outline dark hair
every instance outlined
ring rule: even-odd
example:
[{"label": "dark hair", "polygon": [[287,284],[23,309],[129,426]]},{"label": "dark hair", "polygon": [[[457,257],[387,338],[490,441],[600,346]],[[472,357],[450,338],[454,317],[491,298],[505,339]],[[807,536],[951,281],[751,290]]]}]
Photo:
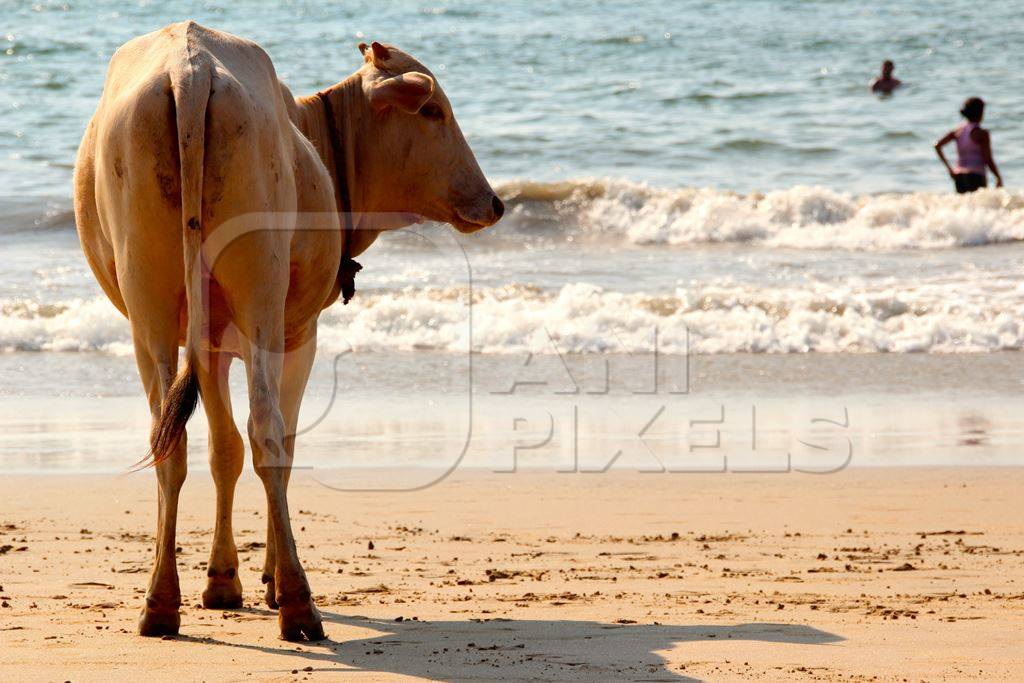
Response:
[{"label": "dark hair", "polygon": [[966,100],[960,112],[969,122],[976,123],[980,121],[984,112],[985,103],[981,98],[975,97],[971,97]]}]

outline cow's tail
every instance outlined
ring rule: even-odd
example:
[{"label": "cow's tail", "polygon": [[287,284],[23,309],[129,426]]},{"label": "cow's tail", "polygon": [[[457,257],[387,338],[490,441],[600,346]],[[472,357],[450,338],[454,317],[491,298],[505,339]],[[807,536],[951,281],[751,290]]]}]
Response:
[{"label": "cow's tail", "polygon": [[209,67],[199,62],[190,50],[189,60],[179,71],[171,75],[180,165],[184,267],[187,316],[183,365],[164,398],[159,419],[151,432],[149,457],[143,463],[155,465],[174,454],[185,432],[187,422],[197,406],[200,390],[196,367],[201,361],[202,341],[206,331],[208,316],[203,298],[203,270],[200,251],[202,240],[202,199],[206,113],[211,90],[211,72]]}]

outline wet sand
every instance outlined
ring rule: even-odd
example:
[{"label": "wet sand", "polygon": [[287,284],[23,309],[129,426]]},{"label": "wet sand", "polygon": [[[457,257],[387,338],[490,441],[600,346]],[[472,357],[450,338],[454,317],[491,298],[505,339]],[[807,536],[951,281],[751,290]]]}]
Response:
[{"label": "wet sand", "polygon": [[[1024,466],[1024,405],[1021,401],[1024,371],[1019,354],[746,354],[703,356],[602,355],[525,357],[418,352],[353,354],[336,363],[327,353],[319,356],[304,398],[296,462],[305,467],[350,468],[467,467],[505,470],[519,464],[564,469],[576,450],[581,469],[603,469],[620,449],[622,468],[720,469],[725,455],[731,470],[779,469],[789,451],[796,466],[824,471],[845,464],[849,444],[851,466]],[[151,422],[133,358],[83,354],[0,353],[0,458],[7,474],[122,473],[144,456]],[[207,469],[206,416],[199,410],[190,423],[190,468]],[[232,382],[236,423],[244,426],[248,412],[242,365],[236,362]],[[829,446],[827,451],[806,446],[810,443]]]},{"label": "wet sand", "polygon": [[383,680],[513,679],[670,681],[695,679],[858,680],[1013,679],[1024,667],[1024,520],[1019,513],[1024,470],[989,468],[859,468],[831,475],[645,475],[641,474],[459,473],[423,491],[395,493],[339,493],[316,482],[317,472],[297,472],[290,497],[300,552],[326,623],[327,642],[292,644],[278,640],[275,615],[260,603],[264,519],[261,486],[249,472],[240,483],[234,521],[247,607],[230,613],[201,608],[213,508],[213,487],[206,472],[194,472],[183,493],[178,538],[183,607],[181,636],[168,640],[140,639],[134,631],[153,555],[155,488],[151,473],[128,476],[8,476],[0,484],[0,680],[108,680],[111,676],[167,680]]}]

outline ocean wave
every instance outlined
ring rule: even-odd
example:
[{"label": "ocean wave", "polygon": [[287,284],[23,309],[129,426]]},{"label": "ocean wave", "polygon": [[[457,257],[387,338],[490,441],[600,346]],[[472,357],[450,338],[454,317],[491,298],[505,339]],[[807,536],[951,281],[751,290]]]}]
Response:
[{"label": "ocean wave", "polygon": [[461,18],[471,18],[478,17],[480,13],[475,10],[467,8],[459,8],[443,6],[436,6],[432,7],[426,7],[419,10],[421,14],[437,16],[442,16]]},{"label": "ocean wave", "polygon": [[879,251],[968,247],[1024,240],[1024,194],[991,189],[968,195],[927,192],[853,195],[815,186],[801,186],[764,193],[743,194],[706,188],[663,189],[616,179],[585,179],[555,182],[512,181],[499,185],[499,192],[511,207],[503,228],[528,232],[541,219],[546,226],[555,218],[565,229],[584,236],[621,239],[637,245],[693,245],[723,243],[743,243],[771,248],[832,249]]},{"label": "ocean wave", "polygon": [[[990,189],[967,195],[925,192],[854,195],[816,186],[797,186],[787,189],[746,194],[708,188],[662,188],[620,179],[585,178],[559,181],[511,180],[495,186],[510,208],[501,224],[474,240],[501,240],[503,235],[556,239],[565,236],[620,241],[637,245],[692,246],[735,243],[767,248],[867,251],[927,250],[977,246],[1024,241],[1024,193]],[[67,199],[6,199],[0,207],[0,233],[74,229],[74,215]],[[800,151],[812,155],[830,154],[829,148],[809,148]]]},{"label": "ocean wave", "polygon": [[[322,352],[375,352],[423,350],[490,353],[649,353],[657,330],[658,350],[667,354],[854,352],[983,352],[1024,348],[1024,285],[1009,276],[933,280],[909,286],[896,280],[819,283],[775,288],[725,281],[681,287],[663,294],[612,291],[586,283],[568,284],[552,292],[525,284],[472,291],[472,316],[468,289],[455,287],[407,287],[402,289],[361,291],[353,305],[329,307],[320,318],[319,341]],[[11,300],[0,304],[0,349],[7,351],[96,351],[121,355],[132,352],[128,324],[104,298],[45,305]]]},{"label": "ocean wave", "polygon": [[0,302],[0,350],[7,352],[18,351],[45,351],[68,352],[97,351],[117,355],[129,355],[133,350],[128,323],[106,298],[97,298],[89,300],[72,300],[63,302],[44,304],[29,300],[11,300]]},{"label": "ocean wave", "polygon": [[727,140],[717,144],[712,147],[712,151],[725,152],[758,152],[770,150],[785,150],[786,146],[773,141],[760,138],[736,138],[738,139]]},{"label": "ocean wave", "polygon": [[74,211],[68,207],[70,200],[63,201],[46,198],[30,199],[5,199],[0,199],[0,234],[6,234],[22,232],[34,232],[54,230],[74,230],[75,226]]},{"label": "ocean wave", "polygon": [[630,33],[626,34],[608,36],[592,39],[588,42],[599,45],[633,45],[645,43],[647,39],[645,35],[636,33]]},{"label": "ocean wave", "polygon": [[694,92],[680,98],[675,98],[676,101],[685,100],[700,103],[706,103],[718,101],[731,101],[735,102],[748,101],[753,101],[791,96],[793,92],[785,90],[774,90],[736,91],[717,93],[702,91]]}]

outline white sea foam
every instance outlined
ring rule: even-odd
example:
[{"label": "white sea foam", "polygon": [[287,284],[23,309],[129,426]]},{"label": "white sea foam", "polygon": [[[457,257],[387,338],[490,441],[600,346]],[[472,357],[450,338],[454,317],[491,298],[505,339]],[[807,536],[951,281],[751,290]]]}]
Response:
[{"label": "white sea foam", "polygon": [[[468,292],[459,288],[408,288],[392,291],[362,291],[352,305],[330,307],[321,318],[320,345],[325,352],[411,350],[465,351],[469,346],[481,353],[609,353],[650,351],[657,328],[660,352],[675,354],[691,351],[699,353],[910,352],[979,352],[1024,348],[1024,288],[1013,277],[980,277],[976,280],[939,280],[908,286],[895,280],[769,288],[725,281],[677,289],[665,295],[617,292],[582,283],[564,285],[559,291],[545,292],[526,285],[473,291],[472,332]],[[103,299],[42,307],[16,302],[5,302],[0,320],[0,348],[9,351],[98,351],[115,354],[131,353],[127,322]]]},{"label": "white sea foam", "polygon": [[527,232],[537,221],[554,219],[584,235],[612,237],[643,245],[697,245],[707,243],[745,243],[771,247],[875,251],[964,247],[1024,240],[1024,194],[991,189],[968,195],[917,193],[854,196],[819,187],[799,186],[783,190],[745,195],[710,189],[663,189],[621,180],[582,180],[551,183],[508,182],[498,190],[512,204],[511,221]]},{"label": "white sea foam", "polygon": [[[321,316],[320,344],[327,351],[431,350],[492,353],[586,353],[649,352],[657,328],[661,352],[727,353],[732,352],[980,352],[1024,347],[1024,298],[1017,246],[980,252],[960,247],[1024,240],[1024,195],[991,190],[964,197],[923,193],[853,197],[821,188],[801,187],[764,194],[743,195],[707,189],[659,189],[623,181],[594,180],[557,183],[509,183],[500,188],[512,208],[500,227],[470,238],[484,249],[473,254],[484,282],[523,284],[475,289],[471,331],[467,291],[447,284],[451,256],[387,241],[366,258],[358,296],[351,306],[334,305]],[[86,351],[129,355],[132,348],[128,324],[99,293],[77,250],[58,233],[45,232],[25,242],[12,241],[0,301],[0,351]],[[863,257],[810,250],[903,251],[894,255]],[[738,243],[743,248],[701,251],[701,244]],[[950,253],[923,256],[911,250],[950,248]],[[60,248],[46,253],[38,244],[52,244]],[[797,248],[783,255],[761,253]]]},{"label": "white sea foam", "polygon": [[42,305],[31,301],[20,300],[0,302],[0,349],[8,351],[99,351],[120,355],[132,353],[132,346],[128,323],[105,297],[88,300],[75,300],[53,304]]}]

